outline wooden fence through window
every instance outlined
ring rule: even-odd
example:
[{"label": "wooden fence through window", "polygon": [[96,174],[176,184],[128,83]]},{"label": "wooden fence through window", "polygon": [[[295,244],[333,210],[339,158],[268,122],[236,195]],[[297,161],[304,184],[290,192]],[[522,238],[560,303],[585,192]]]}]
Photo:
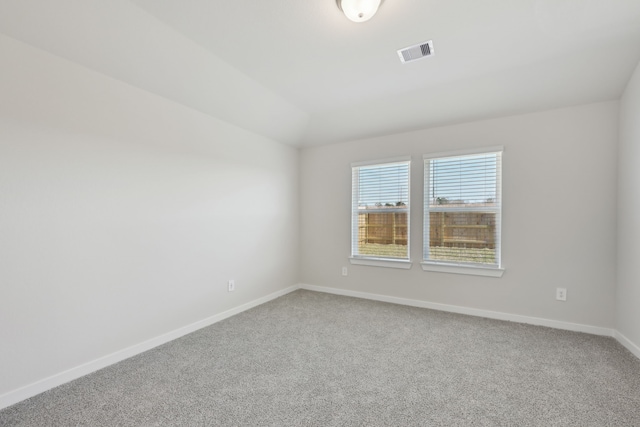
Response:
[{"label": "wooden fence through window", "polygon": [[362,213],[358,215],[359,231],[359,242],[369,244],[380,244],[407,245],[407,212],[383,212],[379,213]]},{"label": "wooden fence through window", "polygon": [[[485,212],[430,212],[430,247],[450,247],[495,249],[495,228],[496,214]],[[358,217],[358,239],[361,244],[380,244],[407,245],[407,212],[376,212],[374,213],[360,213]]]},{"label": "wooden fence through window", "polygon": [[484,212],[430,212],[430,247],[448,247],[471,248],[480,248],[495,249],[495,226],[496,214]]}]

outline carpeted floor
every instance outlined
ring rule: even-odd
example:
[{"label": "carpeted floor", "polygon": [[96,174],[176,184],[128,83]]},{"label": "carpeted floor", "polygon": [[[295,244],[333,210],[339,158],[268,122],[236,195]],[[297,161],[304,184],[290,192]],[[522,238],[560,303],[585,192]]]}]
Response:
[{"label": "carpeted floor", "polygon": [[0,412],[0,426],[581,426],[640,426],[640,361],[611,338],[479,318],[300,290],[147,352],[27,400]]}]

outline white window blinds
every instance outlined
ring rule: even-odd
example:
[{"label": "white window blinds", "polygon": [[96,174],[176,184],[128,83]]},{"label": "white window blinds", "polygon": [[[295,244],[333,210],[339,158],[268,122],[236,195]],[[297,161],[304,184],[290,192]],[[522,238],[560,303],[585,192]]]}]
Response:
[{"label": "white window blinds", "polygon": [[424,199],[424,261],[460,265],[481,265],[487,267],[500,268],[501,193],[501,149],[495,151],[467,154],[425,156],[424,165],[425,176]]},{"label": "white window blinds", "polygon": [[387,258],[409,260],[409,186],[410,162],[407,160],[365,165],[352,165],[352,257],[369,258]]}]

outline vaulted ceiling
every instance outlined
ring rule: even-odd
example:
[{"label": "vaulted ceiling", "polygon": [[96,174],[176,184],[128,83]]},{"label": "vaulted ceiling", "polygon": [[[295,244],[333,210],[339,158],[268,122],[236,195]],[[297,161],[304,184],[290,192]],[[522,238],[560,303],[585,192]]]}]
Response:
[{"label": "vaulted ceiling", "polygon": [[[333,0],[55,0],[0,0],[0,32],[63,58],[262,135],[297,146],[324,144],[441,125],[619,98],[640,58],[640,0],[385,0],[375,18],[359,25],[346,19]],[[403,65],[396,50],[433,39],[435,56]]]}]

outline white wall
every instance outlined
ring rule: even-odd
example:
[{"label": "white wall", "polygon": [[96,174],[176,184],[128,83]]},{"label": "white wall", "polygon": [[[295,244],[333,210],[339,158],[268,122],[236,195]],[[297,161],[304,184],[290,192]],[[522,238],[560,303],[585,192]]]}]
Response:
[{"label": "white wall", "polygon": [[[301,278],[305,284],[520,315],[605,328],[614,327],[615,286],[617,101],[399,134],[303,150],[301,154],[301,227],[302,245]],[[503,259],[506,270],[502,279],[421,271],[420,264],[422,248],[422,154],[495,145],[504,145],[503,170]],[[412,155],[411,202],[411,256],[414,263],[412,270],[402,270],[349,264],[350,246],[351,162],[379,159],[406,155]],[[568,302],[555,301],[555,287],[568,288]],[[341,266],[349,266],[349,276],[341,277]]]},{"label": "white wall", "polygon": [[[298,273],[298,150],[243,130],[50,55],[0,35],[0,229],[0,397],[32,383],[296,284]],[[226,280],[234,277],[238,289],[233,294],[226,291]]]},{"label": "white wall", "polygon": [[617,254],[618,258],[617,283],[617,330],[628,340],[640,350],[640,194],[640,64],[636,69],[621,99],[620,116],[618,204],[618,245]]}]

